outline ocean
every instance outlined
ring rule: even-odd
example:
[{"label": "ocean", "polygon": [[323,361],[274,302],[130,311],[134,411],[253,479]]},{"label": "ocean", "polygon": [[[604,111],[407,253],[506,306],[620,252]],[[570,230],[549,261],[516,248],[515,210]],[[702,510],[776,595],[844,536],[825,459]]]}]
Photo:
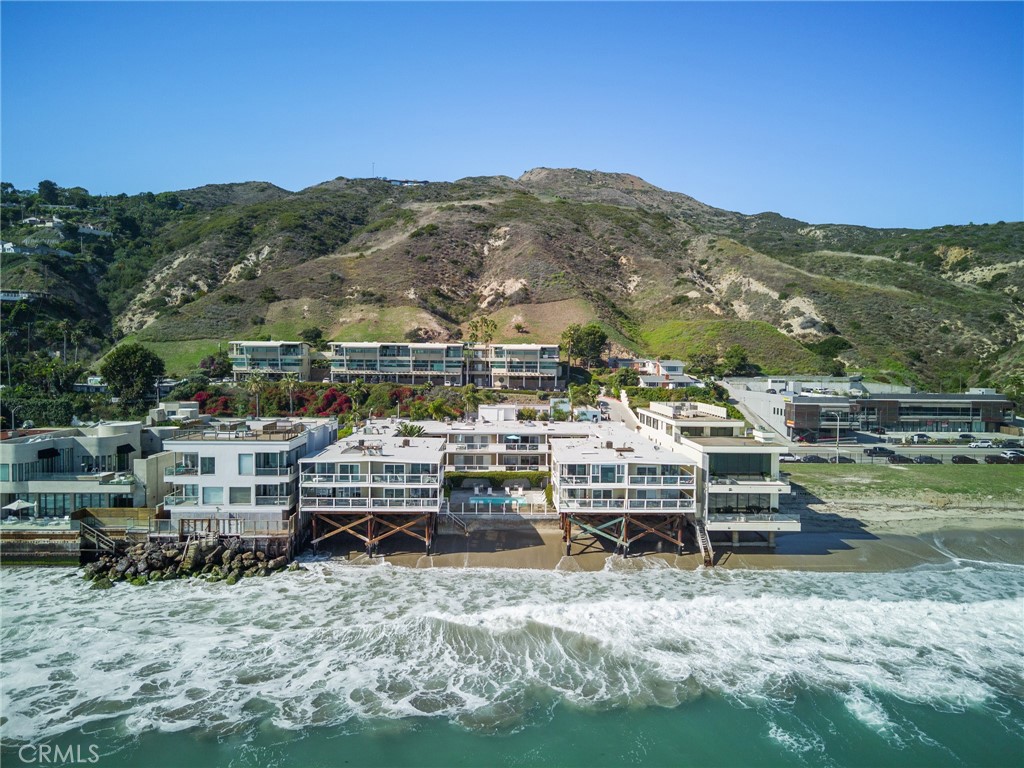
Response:
[{"label": "ocean", "polygon": [[598,572],[491,569],[417,569],[310,559],[304,571],[245,581],[237,585],[174,582],[91,592],[73,569],[3,568],[0,740],[4,765],[205,766],[1020,766],[1024,756],[1024,565],[958,559],[887,573],[828,573],[776,570],[676,570],[653,558],[610,558]]}]

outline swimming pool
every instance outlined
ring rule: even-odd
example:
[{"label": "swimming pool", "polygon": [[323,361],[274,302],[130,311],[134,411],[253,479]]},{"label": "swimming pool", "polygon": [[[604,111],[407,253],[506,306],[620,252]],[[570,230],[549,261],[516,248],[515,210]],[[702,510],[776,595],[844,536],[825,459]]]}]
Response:
[{"label": "swimming pool", "polygon": [[468,503],[478,503],[502,505],[508,503],[526,503],[526,497],[520,497],[485,496],[473,496],[469,498]]}]

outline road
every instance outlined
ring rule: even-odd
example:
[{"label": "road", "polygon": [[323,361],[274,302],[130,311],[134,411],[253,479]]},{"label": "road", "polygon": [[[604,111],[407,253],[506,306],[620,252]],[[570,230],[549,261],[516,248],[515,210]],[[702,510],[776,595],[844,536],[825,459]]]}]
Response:
[{"label": "road", "polygon": [[620,421],[629,429],[635,431],[639,423],[634,413],[619,400],[608,397],[600,397],[598,401],[603,401],[609,405],[609,415],[611,421]]}]

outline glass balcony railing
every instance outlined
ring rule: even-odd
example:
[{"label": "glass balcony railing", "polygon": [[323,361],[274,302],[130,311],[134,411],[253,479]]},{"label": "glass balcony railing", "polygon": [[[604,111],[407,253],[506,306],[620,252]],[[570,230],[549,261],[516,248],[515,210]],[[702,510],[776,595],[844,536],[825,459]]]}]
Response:
[{"label": "glass balcony railing", "polygon": [[694,475],[667,475],[649,476],[642,475],[638,476],[629,476],[629,485],[690,485],[694,484]]},{"label": "glass balcony railing", "polygon": [[164,506],[171,506],[197,505],[199,500],[198,495],[191,495],[187,496],[183,495],[164,496]]},{"label": "glass balcony railing", "polygon": [[304,485],[321,483],[328,484],[355,485],[365,484],[368,479],[368,475],[335,474],[307,474],[301,475],[301,481]]}]

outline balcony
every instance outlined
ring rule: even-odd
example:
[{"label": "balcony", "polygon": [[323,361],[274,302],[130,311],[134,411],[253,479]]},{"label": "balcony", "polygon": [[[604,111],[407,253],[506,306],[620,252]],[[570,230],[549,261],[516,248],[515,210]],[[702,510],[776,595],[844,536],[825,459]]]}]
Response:
[{"label": "balcony", "polygon": [[665,475],[651,476],[642,475],[638,476],[629,476],[628,480],[630,485],[649,485],[672,486],[690,486],[694,485],[695,479],[693,475]]},{"label": "balcony", "polygon": [[565,510],[594,510],[625,509],[625,499],[558,499],[557,506],[560,511]]},{"label": "balcony", "polygon": [[283,496],[255,496],[255,502],[256,506],[276,506],[289,508],[295,504],[295,494]]},{"label": "balcony", "polygon": [[294,466],[290,467],[255,467],[255,475],[260,476],[286,476],[297,471],[297,467]]},{"label": "balcony", "polygon": [[708,492],[716,494],[739,493],[753,494],[762,493],[789,493],[791,489],[788,476],[783,474],[775,475],[758,475],[710,476],[708,482]]},{"label": "balcony", "polygon": [[342,498],[320,497],[302,497],[300,501],[300,506],[304,509],[336,509],[340,510],[355,509],[365,509],[369,507],[369,499],[365,498]]},{"label": "balcony", "polygon": [[199,470],[198,467],[191,467],[179,465],[172,467],[166,467],[164,470],[164,477],[181,476],[194,476],[199,474]]},{"label": "balcony", "polygon": [[533,443],[523,443],[509,442],[507,443],[498,443],[499,449],[507,451],[530,452],[539,452],[544,446]]},{"label": "balcony", "polygon": [[198,505],[199,499],[199,495],[169,495],[164,497],[164,506],[193,506]]},{"label": "balcony", "polygon": [[485,442],[478,442],[476,443],[458,443],[454,444],[454,449],[456,452],[477,451],[484,451],[489,450],[489,447],[493,444]]},{"label": "balcony", "polygon": [[400,508],[401,509],[423,509],[428,510],[437,509],[441,500],[440,498],[411,499],[407,498],[394,499],[386,498],[374,498],[370,500],[374,509]]},{"label": "balcony", "polygon": [[706,528],[710,531],[753,531],[776,532],[782,531],[797,532],[801,530],[800,515],[781,514],[776,510],[762,513],[752,512],[726,512],[722,513],[712,512],[707,515]]},{"label": "balcony", "polygon": [[659,511],[664,510],[673,511],[690,510],[694,509],[695,503],[693,499],[687,498],[683,499],[628,499],[628,508],[631,510],[636,510]]},{"label": "balcony", "polygon": [[590,485],[590,476],[560,476],[558,479],[559,484],[564,485]]},{"label": "balcony", "polygon": [[438,482],[438,475],[401,475],[379,474],[373,474],[371,477],[371,483],[375,484],[402,485],[425,485],[423,484],[436,485]]},{"label": "balcony", "polygon": [[301,478],[302,485],[319,484],[362,485],[367,483],[369,475],[333,474],[303,474]]}]

